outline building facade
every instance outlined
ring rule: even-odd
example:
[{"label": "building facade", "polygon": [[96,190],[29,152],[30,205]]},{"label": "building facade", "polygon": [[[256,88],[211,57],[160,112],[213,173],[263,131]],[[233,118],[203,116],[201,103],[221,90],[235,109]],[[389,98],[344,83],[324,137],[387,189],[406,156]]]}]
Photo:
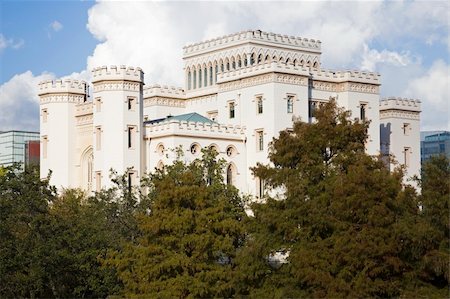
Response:
[{"label": "building facade", "polygon": [[11,165],[15,163],[20,163],[23,169],[26,165],[33,164],[38,164],[40,155],[39,150],[39,144],[40,136],[39,132],[17,131],[6,131],[4,132],[0,132],[0,166],[6,167]]},{"label": "building facade", "polygon": [[[108,176],[111,168],[119,172],[128,172],[130,183],[137,185],[143,174],[172,162],[175,157],[173,149],[182,146],[185,161],[190,161],[198,157],[203,147],[213,147],[227,163],[226,179],[245,193],[261,196],[263,184],[248,170],[259,162],[268,163],[268,146],[273,137],[277,137],[280,131],[291,128],[296,120],[314,122],[314,109],[331,98],[336,98],[338,105],[350,110],[354,118],[371,121],[368,133],[367,152],[372,155],[381,154],[380,144],[389,142],[389,147],[382,149],[388,154],[403,158],[402,149],[409,146],[412,153],[419,153],[419,123],[420,101],[401,99],[380,101],[380,74],[361,71],[335,71],[321,68],[321,41],[249,30],[183,47],[185,86],[180,88],[157,85],[144,86],[144,75],[142,69],[122,66],[100,67],[92,71],[92,94],[89,99],[86,92],[88,83],[73,80],[42,82],[39,87],[41,118],[41,176],[45,177],[49,170],[53,170],[52,183],[59,187],[80,187],[86,190],[98,190],[111,184]],[[404,119],[411,123],[409,138],[399,140],[392,138],[403,129],[396,124]],[[412,155],[407,166],[410,175],[415,174],[420,168],[420,159]],[[389,140],[380,140],[380,129],[383,125],[390,128]]]},{"label": "building facade", "polygon": [[448,158],[450,158],[450,131],[426,131],[421,133],[421,162],[424,163],[433,156],[444,155]]}]

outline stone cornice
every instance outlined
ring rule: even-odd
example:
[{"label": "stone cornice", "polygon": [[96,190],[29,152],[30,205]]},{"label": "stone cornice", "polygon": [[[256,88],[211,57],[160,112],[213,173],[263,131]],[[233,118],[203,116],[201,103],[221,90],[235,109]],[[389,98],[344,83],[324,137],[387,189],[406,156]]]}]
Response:
[{"label": "stone cornice", "polygon": [[76,124],[77,126],[93,124],[93,114],[87,114],[85,115],[77,116],[76,119]]},{"label": "stone cornice", "polygon": [[159,106],[178,107],[185,108],[185,101],[186,100],[163,97],[156,96],[156,97],[145,98],[144,101],[144,107]]}]

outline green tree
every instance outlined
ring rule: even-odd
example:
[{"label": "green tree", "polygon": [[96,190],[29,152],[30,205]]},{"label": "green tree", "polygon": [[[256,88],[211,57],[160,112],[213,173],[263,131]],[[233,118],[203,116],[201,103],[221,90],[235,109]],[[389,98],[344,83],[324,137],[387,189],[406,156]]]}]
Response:
[{"label": "green tree", "polygon": [[145,184],[148,189],[148,212],[141,215],[139,225],[142,234],[135,243],[131,242],[121,251],[112,252],[107,263],[116,267],[118,274],[124,285],[126,296],[167,297],[229,297],[233,295],[232,279],[235,269],[234,261],[237,249],[243,242],[244,233],[241,221],[245,216],[241,199],[236,188],[224,184],[222,163],[216,161],[214,151],[204,151],[201,159],[187,165],[179,160],[151,175]]},{"label": "green tree", "polygon": [[19,297],[49,297],[53,295],[48,285],[47,271],[45,261],[51,253],[45,250],[46,236],[46,230],[50,221],[48,212],[50,203],[56,199],[56,190],[48,185],[48,180],[40,180],[38,168],[27,168],[23,173],[19,164],[6,168],[6,173],[0,177],[0,297],[4,298]]},{"label": "green tree", "polygon": [[[378,159],[368,156],[365,152],[368,122],[351,122],[349,113],[338,108],[333,100],[317,111],[315,123],[296,122],[292,132],[281,132],[279,138],[274,139],[269,156],[272,165],[259,165],[253,169],[254,174],[265,181],[269,195],[264,203],[256,203],[251,206],[255,216],[251,221],[247,245],[239,257],[240,280],[248,282],[240,287],[239,292],[244,295],[274,297],[391,297],[400,295],[404,284],[404,275],[413,271],[407,259],[401,259],[409,249],[401,243],[408,236],[407,223],[418,214],[416,193],[412,188],[402,186],[402,169],[390,173]],[[284,254],[287,262],[275,258],[277,254]],[[248,270],[249,265],[253,271]]]}]

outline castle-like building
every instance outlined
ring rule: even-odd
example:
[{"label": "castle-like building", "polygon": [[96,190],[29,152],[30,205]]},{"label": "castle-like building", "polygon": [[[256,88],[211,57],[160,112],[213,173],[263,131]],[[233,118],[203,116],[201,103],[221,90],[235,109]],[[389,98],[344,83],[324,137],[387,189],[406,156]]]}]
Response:
[{"label": "castle-like building", "polygon": [[144,74],[142,69],[122,66],[100,67],[92,71],[92,94],[88,96],[88,83],[74,80],[45,81],[39,84],[41,149],[41,176],[45,177],[52,170],[51,183],[59,187],[78,187],[92,192],[111,185],[109,174],[111,168],[121,173],[127,172],[130,185],[137,185],[144,174],[172,162],[176,155],[173,150],[181,145],[187,162],[199,157],[203,147],[213,147],[227,163],[225,176],[228,183],[234,185],[242,191],[260,197],[264,191],[263,183],[248,170],[258,162],[268,163],[268,146],[273,137],[278,137],[279,131],[292,128],[294,120],[313,122],[316,107],[332,98],[341,106],[351,111],[353,118],[370,120],[367,145],[367,152],[372,155],[391,154],[406,167],[408,177],[420,174],[420,132],[419,125],[420,101],[396,98],[380,99],[380,74],[362,71],[335,71],[323,69],[321,65],[321,41],[258,31],[241,32],[186,46],[183,51],[185,86],[181,88],[153,85],[144,87]]}]

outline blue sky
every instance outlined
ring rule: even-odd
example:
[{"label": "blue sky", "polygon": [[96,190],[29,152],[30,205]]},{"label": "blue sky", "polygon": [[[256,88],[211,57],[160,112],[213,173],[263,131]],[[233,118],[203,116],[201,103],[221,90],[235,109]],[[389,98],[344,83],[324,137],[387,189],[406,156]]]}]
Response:
[{"label": "blue sky", "polygon": [[421,126],[423,130],[450,129],[449,116],[449,30],[450,8],[447,1],[412,1],[328,2],[322,1],[290,2],[176,2],[122,1],[118,2],[98,1],[1,1],[0,6],[0,130],[15,129],[39,130],[38,113],[37,83],[42,80],[69,76],[79,79],[89,80],[89,70],[96,66],[118,64],[139,66],[144,69],[147,83],[155,83],[182,86],[182,45],[247,29],[259,29],[267,31],[322,40],[322,67],[332,69],[361,69],[379,72],[382,77],[381,95],[417,98],[421,100],[423,109]]}]

